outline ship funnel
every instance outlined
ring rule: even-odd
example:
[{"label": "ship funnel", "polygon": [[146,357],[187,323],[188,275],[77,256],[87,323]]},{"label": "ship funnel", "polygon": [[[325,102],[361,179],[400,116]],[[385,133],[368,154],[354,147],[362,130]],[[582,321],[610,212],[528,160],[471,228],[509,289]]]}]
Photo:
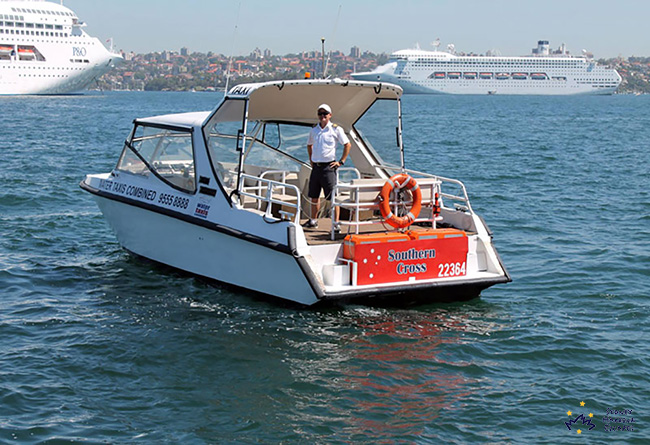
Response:
[{"label": "ship funnel", "polygon": [[532,50],[532,53],[536,55],[549,55],[550,52],[549,47],[549,41],[545,40],[539,40],[538,42],[538,46]]}]

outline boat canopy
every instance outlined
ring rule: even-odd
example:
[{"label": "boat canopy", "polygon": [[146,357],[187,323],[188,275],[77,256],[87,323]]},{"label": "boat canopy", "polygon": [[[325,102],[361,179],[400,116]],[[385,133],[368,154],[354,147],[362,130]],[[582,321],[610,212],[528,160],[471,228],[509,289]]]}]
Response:
[{"label": "boat canopy", "polygon": [[172,114],[136,119],[134,121],[135,124],[140,124],[159,127],[170,126],[182,128],[189,130],[196,126],[200,126],[206,119],[210,113],[208,110],[203,112],[190,112],[186,113]]},{"label": "boat canopy", "polygon": [[348,129],[358,120],[377,99],[387,99],[398,100],[402,93],[401,87],[395,85],[376,82],[346,81],[338,79],[331,80],[307,80],[281,81],[253,84],[245,84],[232,87],[224,99],[249,99],[248,119],[254,121],[279,121],[301,123],[312,125],[316,122],[316,112],[319,105],[326,103],[331,107],[337,123]]}]

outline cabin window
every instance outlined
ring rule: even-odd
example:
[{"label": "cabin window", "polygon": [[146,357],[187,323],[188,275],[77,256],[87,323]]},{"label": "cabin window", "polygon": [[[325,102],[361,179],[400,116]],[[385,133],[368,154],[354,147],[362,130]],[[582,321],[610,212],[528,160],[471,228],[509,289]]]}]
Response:
[{"label": "cabin window", "polygon": [[391,100],[377,100],[353,126],[367,145],[370,150],[374,152],[375,156],[383,160],[382,162],[398,166],[401,165],[400,152],[397,139],[396,122],[396,116],[398,116],[397,101]]},{"label": "cabin window", "polygon": [[192,194],[196,189],[194,162],[194,153],[190,131],[182,131],[137,124],[131,138],[126,144],[117,166],[117,170],[139,175],[148,176],[151,171],[158,177],[173,187]]},{"label": "cabin window", "polygon": [[222,105],[213,115],[203,129],[209,156],[213,169],[224,188],[229,192],[236,188],[237,182],[237,176],[240,154],[238,147],[243,147],[245,140],[243,133],[244,121],[243,123],[245,100],[227,100]]},{"label": "cabin window", "polygon": [[266,167],[280,170],[297,172],[302,164],[309,164],[308,152],[306,146],[311,126],[307,125],[294,125],[265,122],[257,122],[251,134],[252,138],[247,145],[244,157],[244,163],[261,167]]}]

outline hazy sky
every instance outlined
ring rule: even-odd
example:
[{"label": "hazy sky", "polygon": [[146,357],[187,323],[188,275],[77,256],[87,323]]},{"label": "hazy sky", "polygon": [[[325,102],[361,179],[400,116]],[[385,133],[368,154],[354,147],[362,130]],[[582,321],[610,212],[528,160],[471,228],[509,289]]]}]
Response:
[{"label": "hazy sky", "polygon": [[320,50],[322,37],[326,37],[326,50],[339,49],[347,54],[353,45],[375,52],[387,52],[414,47],[417,42],[424,49],[431,49],[431,42],[440,37],[441,48],[452,42],[458,51],[482,53],[490,49],[497,49],[504,55],[527,55],[540,39],[549,40],[553,49],[564,42],[572,53],[577,54],[586,48],[598,58],[641,56],[650,56],[650,3],[646,0],[517,0],[349,0],[345,1],[287,0],[64,0],[64,4],[88,24],[87,31],[103,40],[113,36],[116,48],[137,53],[179,49],[184,46],[193,51],[246,55],[257,47],[263,50],[267,48],[274,54],[296,53],[305,50]]}]

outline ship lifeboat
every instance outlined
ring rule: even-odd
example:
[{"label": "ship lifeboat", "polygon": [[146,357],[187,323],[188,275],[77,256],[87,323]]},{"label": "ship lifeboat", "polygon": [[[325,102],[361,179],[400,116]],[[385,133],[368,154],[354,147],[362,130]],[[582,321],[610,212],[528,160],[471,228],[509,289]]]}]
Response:
[{"label": "ship lifeboat", "polygon": [[480,74],[480,78],[483,79],[491,79],[493,75],[491,72],[483,72],[481,73]]},{"label": "ship lifeboat", "polygon": [[512,73],[512,79],[520,80],[524,80],[528,78],[527,73]]},{"label": "ship lifeboat", "polygon": [[7,55],[11,53],[13,51],[14,47],[10,45],[0,45],[0,54]]},{"label": "ship lifeboat", "polygon": [[447,74],[448,78],[453,79],[459,79],[461,77],[461,73],[459,72],[450,72]]},{"label": "ship lifeboat", "polygon": [[506,80],[510,77],[508,73],[499,73],[496,75],[496,79],[501,80]]},{"label": "ship lifeboat", "polygon": [[477,75],[477,73],[475,72],[465,72],[464,74],[464,78],[467,79],[476,79]]},{"label": "ship lifeboat", "polygon": [[444,79],[446,76],[447,75],[443,72],[438,72],[434,73],[434,78],[439,79]]},{"label": "ship lifeboat", "polygon": [[531,75],[531,79],[536,80],[547,80],[548,78],[548,76],[546,74],[542,73],[532,73]]},{"label": "ship lifeboat", "polygon": [[21,59],[34,59],[35,57],[35,53],[33,49],[29,48],[18,48],[18,53]]}]

